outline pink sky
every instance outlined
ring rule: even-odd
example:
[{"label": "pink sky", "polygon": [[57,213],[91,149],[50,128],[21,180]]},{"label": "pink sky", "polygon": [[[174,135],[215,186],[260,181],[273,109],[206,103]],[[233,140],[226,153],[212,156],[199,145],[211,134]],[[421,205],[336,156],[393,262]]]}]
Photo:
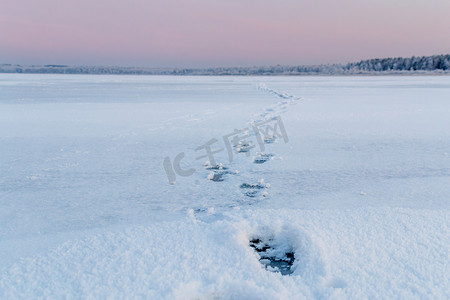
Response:
[{"label": "pink sky", "polygon": [[425,55],[450,53],[450,17],[450,0],[271,0],[56,0],[0,0],[0,63],[39,64],[77,64],[170,67],[239,66],[285,64],[306,64],[344,62],[377,57]]}]

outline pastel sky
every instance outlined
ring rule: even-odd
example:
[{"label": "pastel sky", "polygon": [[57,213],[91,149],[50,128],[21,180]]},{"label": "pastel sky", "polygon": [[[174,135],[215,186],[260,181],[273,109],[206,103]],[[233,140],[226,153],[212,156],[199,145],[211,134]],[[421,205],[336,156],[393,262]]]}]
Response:
[{"label": "pastel sky", "polygon": [[162,67],[247,66],[254,65],[335,63],[378,57],[426,55],[450,53],[450,0],[188,0],[0,0],[0,63],[38,64],[103,65]]}]

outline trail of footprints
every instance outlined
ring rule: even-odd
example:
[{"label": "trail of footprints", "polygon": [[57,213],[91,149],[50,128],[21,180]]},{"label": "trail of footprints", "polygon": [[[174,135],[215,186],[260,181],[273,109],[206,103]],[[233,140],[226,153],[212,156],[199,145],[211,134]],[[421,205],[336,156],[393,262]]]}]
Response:
[{"label": "trail of footprints", "polygon": [[[255,250],[259,257],[259,260],[266,270],[274,272],[278,272],[284,275],[288,275],[292,274],[291,268],[295,259],[295,253],[292,251],[284,252],[277,249],[277,245],[273,243],[273,239],[269,239],[265,240],[260,237],[250,239],[249,246]],[[286,111],[288,105],[295,103],[302,98],[300,98],[268,88],[262,84],[258,88],[283,99],[273,106],[267,108],[261,113],[255,116],[253,122],[261,122],[272,118],[278,116]],[[270,184],[264,182],[264,178],[254,182],[243,182],[238,186],[244,196],[250,198],[267,197]],[[208,160],[204,165],[206,170],[210,172],[206,178],[214,182],[221,182],[225,181],[227,176],[238,174],[238,170],[231,170],[220,163],[213,165]],[[250,157],[250,151],[256,146],[250,141],[243,140],[233,146],[236,153],[243,153]],[[260,165],[273,160],[276,155],[272,153],[266,153],[258,152],[253,156],[252,163]],[[278,138],[274,135],[265,135],[263,141],[266,145],[275,143]]]},{"label": "trail of footprints", "polygon": [[[254,119],[250,122],[261,122],[272,118],[278,116],[286,111],[288,105],[298,102],[301,98],[271,89],[264,84],[260,84],[258,88],[276,96],[282,100],[274,105],[266,108],[262,113],[256,115]],[[270,184],[264,183],[264,179],[261,179],[256,182],[243,182],[239,187],[243,194],[247,197],[254,198],[258,196],[267,197],[268,195],[267,189],[270,188]],[[226,176],[240,173],[236,170],[231,170],[220,163],[212,166],[208,160],[205,164],[205,169],[211,172],[207,175],[207,179],[216,182],[220,182],[225,181]],[[244,153],[248,156],[250,156],[250,151],[256,147],[251,141],[242,140],[233,146],[236,153]],[[253,158],[253,164],[263,164],[274,159],[275,154],[271,153],[264,153],[258,152]],[[275,135],[264,135],[263,141],[266,145],[275,143],[277,138]]]},{"label": "trail of footprints", "polygon": [[[254,250],[256,256],[264,269],[268,271],[278,273],[284,276],[288,276],[294,273],[294,264],[299,269],[298,274],[302,275],[305,269],[308,273],[307,280],[311,280],[311,284],[326,275],[325,271],[325,265],[309,237],[305,233],[300,233],[296,230],[283,233],[279,232],[275,234],[266,231],[264,228],[259,234],[249,236],[248,242],[248,246]],[[288,106],[295,103],[303,99],[291,95],[268,88],[264,85],[260,85],[259,88],[282,99],[282,100],[275,105],[267,108],[260,114],[255,115],[251,122],[258,123],[278,116],[285,112]],[[239,185],[239,189],[245,198],[252,199],[267,197],[270,184],[264,182],[264,178],[254,182],[243,182]],[[213,165],[206,161],[205,168],[209,172],[207,179],[213,182],[220,184],[225,181],[227,176],[232,176],[240,173],[236,170],[232,170],[220,163]],[[252,158],[252,164],[262,165],[272,160],[277,156],[273,153],[256,152]],[[234,145],[234,150],[237,154],[243,153],[250,158],[251,150],[256,146],[250,141],[242,141]],[[345,288],[348,284],[340,278],[331,277],[327,279],[327,286],[334,288]],[[265,135],[263,141],[268,147],[272,144],[277,142],[277,137]],[[193,211],[196,213],[212,213],[213,208],[210,209],[202,208]],[[297,240],[295,249],[292,243]],[[235,206],[229,205],[230,208]]]}]

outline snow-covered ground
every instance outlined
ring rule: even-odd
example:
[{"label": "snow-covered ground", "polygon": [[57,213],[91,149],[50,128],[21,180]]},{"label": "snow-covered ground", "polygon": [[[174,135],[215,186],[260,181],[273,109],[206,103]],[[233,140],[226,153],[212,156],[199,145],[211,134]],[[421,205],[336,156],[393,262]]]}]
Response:
[{"label": "snow-covered ground", "polygon": [[[0,75],[0,299],[48,298],[253,299],[403,298],[444,299],[450,295],[449,275],[450,221],[450,77],[193,77],[54,75],[16,75]],[[252,125],[271,120],[257,128],[278,133],[275,139],[260,143]],[[198,148],[215,139],[211,147],[216,161],[222,167],[206,166],[205,150]],[[228,150],[224,137],[242,136],[248,133],[249,137],[238,146]],[[176,157],[184,153],[179,166],[186,174],[177,169]]]}]

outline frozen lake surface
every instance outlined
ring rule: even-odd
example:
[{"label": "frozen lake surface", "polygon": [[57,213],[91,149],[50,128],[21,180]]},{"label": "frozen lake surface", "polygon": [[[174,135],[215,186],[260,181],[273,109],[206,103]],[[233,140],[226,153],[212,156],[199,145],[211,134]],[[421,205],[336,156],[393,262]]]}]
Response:
[{"label": "frozen lake surface", "polygon": [[[450,144],[450,76],[318,77],[196,77],[49,75],[0,74],[0,298],[68,297],[167,298],[233,299],[316,298],[444,298],[450,294],[449,274]],[[213,139],[217,141],[211,145],[218,168],[205,166],[205,149],[197,149]],[[261,144],[251,125],[273,120],[257,128],[276,137]],[[248,133],[248,138],[229,151],[226,137],[242,137]],[[163,163],[168,157],[176,179],[172,185]],[[191,175],[176,172],[175,156],[185,153],[179,167]]]}]

